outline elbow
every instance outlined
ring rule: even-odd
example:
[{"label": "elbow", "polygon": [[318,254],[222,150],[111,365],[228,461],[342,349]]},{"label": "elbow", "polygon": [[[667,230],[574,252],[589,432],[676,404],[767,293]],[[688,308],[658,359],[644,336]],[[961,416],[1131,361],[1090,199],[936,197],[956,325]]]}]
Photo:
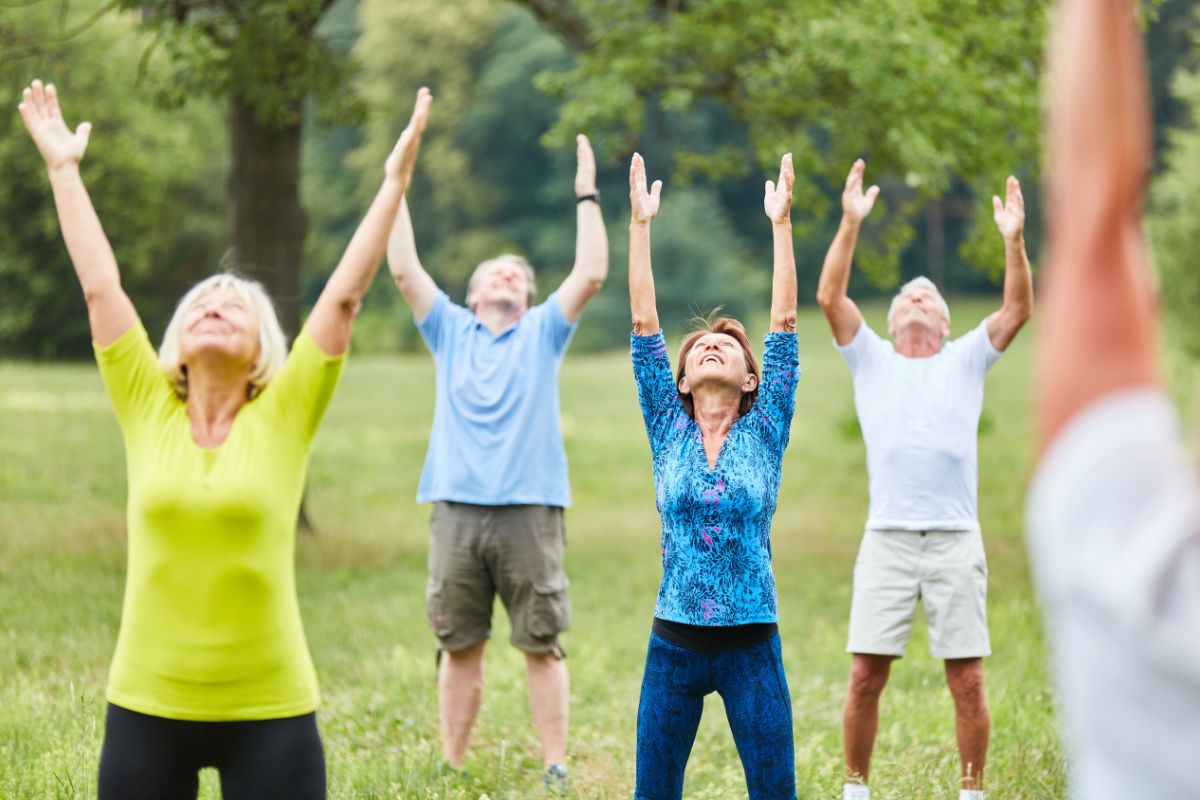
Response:
[{"label": "elbow", "polygon": [[823,311],[827,311],[831,309],[835,303],[836,299],[835,293],[829,290],[825,286],[820,286],[816,294],[816,300],[818,304]]},{"label": "elbow", "polygon": [[606,279],[606,275],[602,274],[597,274],[589,277],[586,282],[585,287],[586,294],[590,297],[599,292],[604,286]]}]

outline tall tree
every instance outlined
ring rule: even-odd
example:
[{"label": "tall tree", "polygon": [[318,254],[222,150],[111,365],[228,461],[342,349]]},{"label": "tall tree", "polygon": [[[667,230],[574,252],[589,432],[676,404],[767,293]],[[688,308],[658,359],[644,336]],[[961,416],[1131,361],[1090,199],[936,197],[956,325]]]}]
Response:
[{"label": "tall tree", "polygon": [[[520,0],[580,50],[574,68],[542,77],[541,85],[568,98],[550,139],[561,140],[577,129],[592,130],[601,148],[631,150],[649,117],[685,114],[707,99],[719,101],[747,134],[708,152],[685,147],[676,155],[677,170],[721,177],[769,168],[785,150],[793,152],[798,176],[795,205],[800,214],[824,207],[824,187],[836,184],[855,156],[865,156],[875,177],[892,186],[883,225],[867,239],[862,266],[879,283],[894,281],[899,252],[912,239],[914,219],[958,180],[987,197],[1019,166],[1036,169],[1039,146],[1039,74],[1047,8],[1046,0],[880,0],[852,3],[841,0],[791,0],[767,5],[756,0],[626,0]],[[989,232],[990,212],[980,203],[977,231]]]},{"label": "tall tree", "polygon": [[121,8],[140,11],[145,25],[156,33],[155,47],[162,47],[168,56],[169,72],[158,85],[161,98],[179,104],[195,93],[216,97],[226,102],[230,155],[228,190],[230,247],[229,264],[262,281],[273,297],[286,330],[291,334],[298,332],[301,303],[300,279],[307,222],[300,195],[301,148],[307,97],[313,95],[336,115],[352,114],[359,108],[346,83],[350,63],[344,52],[329,46],[318,26],[336,0],[258,0],[248,3],[235,0],[116,0]]}]

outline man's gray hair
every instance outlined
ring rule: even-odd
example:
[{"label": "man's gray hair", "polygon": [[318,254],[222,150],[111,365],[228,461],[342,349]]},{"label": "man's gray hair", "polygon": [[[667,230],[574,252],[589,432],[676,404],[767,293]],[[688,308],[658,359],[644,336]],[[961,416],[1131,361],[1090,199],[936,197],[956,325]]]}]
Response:
[{"label": "man's gray hair", "polygon": [[528,284],[527,306],[532,306],[536,293],[536,282],[534,269],[528,260],[522,256],[514,254],[505,254],[486,260],[477,266],[470,277],[466,293],[468,306],[471,296],[480,277],[485,270],[499,263],[506,262],[513,262],[520,266],[524,271]]},{"label": "man's gray hair", "polygon": [[887,316],[887,323],[891,324],[898,304],[901,298],[911,290],[921,288],[930,290],[936,296],[938,300],[947,325],[949,325],[951,317],[948,305],[935,284],[928,278],[924,276],[919,276],[905,283],[899,290],[896,296],[892,299]]}]

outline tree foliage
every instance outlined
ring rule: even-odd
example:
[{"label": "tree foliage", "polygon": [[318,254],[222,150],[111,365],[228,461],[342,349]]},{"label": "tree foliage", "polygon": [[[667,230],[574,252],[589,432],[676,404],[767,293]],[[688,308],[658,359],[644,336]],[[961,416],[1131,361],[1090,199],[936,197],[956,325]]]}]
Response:
[{"label": "tree foliage", "polygon": [[221,254],[224,229],[220,187],[225,165],[221,117],[212,104],[200,101],[179,112],[167,112],[145,102],[137,82],[139,55],[148,38],[137,33],[137,21],[129,15],[96,14],[107,6],[94,0],[76,0],[69,9],[58,3],[40,2],[6,13],[0,21],[3,38],[16,45],[0,63],[0,85],[11,102],[0,116],[0,170],[6,190],[0,194],[0,355],[46,358],[90,354],[87,312],[60,233],[44,165],[15,111],[21,89],[35,76],[57,84],[70,124],[92,120],[94,129],[82,169],[96,207],[115,251],[125,284],[153,336],[161,329],[183,286],[212,271]]},{"label": "tree foliage", "polygon": [[[839,186],[854,157],[866,156],[875,179],[889,181],[888,205],[876,212],[883,222],[864,243],[862,265],[879,284],[894,282],[899,255],[913,237],[912,222],[928,200],[944,195],[959,180],[986,198],[1019,166],[1035,168],[1039,149],[1039,76],[1047,6],[1045,0],[882,0],[870,3],[811,0],[766,4],[753,0],[632,0],[620,3],[580,0],[573,6],[590,21],[588,38],[573,69],[543,75],[540,85],[567,98],[549,141],[559,143],[579,128],[596,132],[603,147],[625,153],[637,146],[649,118],[688,114],[707,98],[718,101],[745,133],[705,149],[681,142],[675,156],[677,174],[700,172],[716,179],[774,167],[783,152],[793,152],[798,176],[795,207],[801,216],[824,209],[829,186]],[[978,235],[990,235],[989,210],[977,202]],[[987,265],[999,268],[1002,259],[991,254]]]},{"label": "tree foliage", "polygon": [[1190,357],[1200,358],[1200,271],[1197,267],[1197,244],[1200,240],[1200,218],[1196,210],[1200,203],[1200,174],[1194,166],[1200,162],[1200,72],[1181,71],[1174,82],[1174,93],[1183,110],[1184,119],[1179,127],[1167,131],[1163,170],[1153,183],[1149,226],[1159,278],[1162,300],[1170,333]]}]

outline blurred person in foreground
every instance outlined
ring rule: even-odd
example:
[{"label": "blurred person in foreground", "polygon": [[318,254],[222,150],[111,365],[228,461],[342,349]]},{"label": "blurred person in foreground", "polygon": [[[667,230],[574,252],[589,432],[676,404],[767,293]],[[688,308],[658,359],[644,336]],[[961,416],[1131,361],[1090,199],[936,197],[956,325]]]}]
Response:
[{"label": "blurred person in foreground", "polygon": [[558,635],[568,628],[570,614],[564,560],[564,510],[571,502],[566,455],[560,425],[558,378],[562,362],[585,305],[603,285],[608,269],[608,243],[597,191],[594,154],[586,136],[578,135],[575,185],[577,230],[575,263],[559,288],[540,304],[532,305],[536,292],[534,268],[521,256],[502,255],[479,264],[470,278],[465,307],[455,304],[433,281],[418,257],[407,203],[402,206],[388,245],[388,266],[436,363],[436,391],[433,427],[417,494],[418,502],[432,502],[427,615],[439,645],[439,705],[443,761],[451,770],[462,770],[470,734],[482,701],[484,656],[495,597],[498,593],[512,621],[510,643],[525,654],[528,696],[534,727],[542,745],[545,785],[554,792],[567,790],[568,672]]},{"label": "blurred person in foreground", "polygon": [[835,345],[853,374],[855,405],[867,453],[870,503],[866,527],[856,561],[847,650],[853,655],[843,716],[845,768],[844,800],[867,800],[870,761],[878,727],[879,703],[893,660],[903,655],[919,601],[924,603],[931,656],[944,660],[946,680],[955,705],[962,800],[981,800],[990,720],[984,689],[983,658],[991,654],[986,614],[987,564],[978,517],[977,437],[987,371],[998,360],[1031,315],[1033,300],[1031,271],[1024,244],[1024,202],[1017,180],[1009,176],[1005,200],[993,197],[994,220],[1005,244],[1006,265],[1002,306],[969,332],[950,342],[950,310],[934,284],[923,276],[906,283],[892,301],[887,320],[894,344],[874,333],[847,294],[852,259],[860,226],[873,207],[879,188],[863,189],[864,161],[853,164],[844,187],[842,221],[822,268],[817,298],[833,332]]},{"label": "blurred person in foreground", "polygon": [[1045,609],[1070,762],[1071,796],[1088,800],[1200,798],[1200,487],[1182,440],[1176,412],[1158,374],[1155,300],[1141,218],[1152,153],[1146,63],[1130,0],[1060,0],[1050,54],[1047,208],[1048,232],[1043,322],[1038,333],[1034,388],[1040,456],[1027,504],[1027,532],[1034,574]]},{"label": "blurred person in foreground", "polygon": [[128,466],[128,563],[123,611],[107,689],[108,706],[98,779],[100,800],[180,800],[197,797],[199,769],[216,767],[225,800],[325,798],[325,762],[315,714],[319,699],[316,673],[305,641],[295,588],[294,548],[297,519],[312,441],[338,381],[356,315],[382,259],[388,234],[409,181],[432,96],[422,88],[409,123],[385,164],[383,184],[289,352],[272,304],[260,284],[228,274],[215,275],[192,288],[179,303],[157,355],[120,280],[117,263],[79,172],[92,127],[85,121],[72,133],[63,120],[55,88],[35,80],[25,91],[18,110],[46,165],[65,242],[85,297],[97,362],[122,430]]},{"label": "blurred person in foreground", "polygon": [[790,153],[782,159],[778,183],[766,181],[764,209],[772,224],[774,260],[770,317],[761,373],[740,322],[722,317],[685,337],[679,353],[677,373],[673,376],[657,311],[651,262],[650,226],[660,204],[661,180],[648,189],[642,156],[634,154],[630,174],[631,206],[629,280],[633,328],[631,354],[639,401],[650,442],[657,507],[660,513],[663,575],[654,615],[637,712],[636,800],[676,800],[682,796],[684,774],[708,693],[719,693],[743,766],[750,800],[792,800],[796,797],[791,702],[781,657],[776,587],[771,565],[771,531],[799,375],[796,317],[797,292],[790,212],[794,174]]}]

